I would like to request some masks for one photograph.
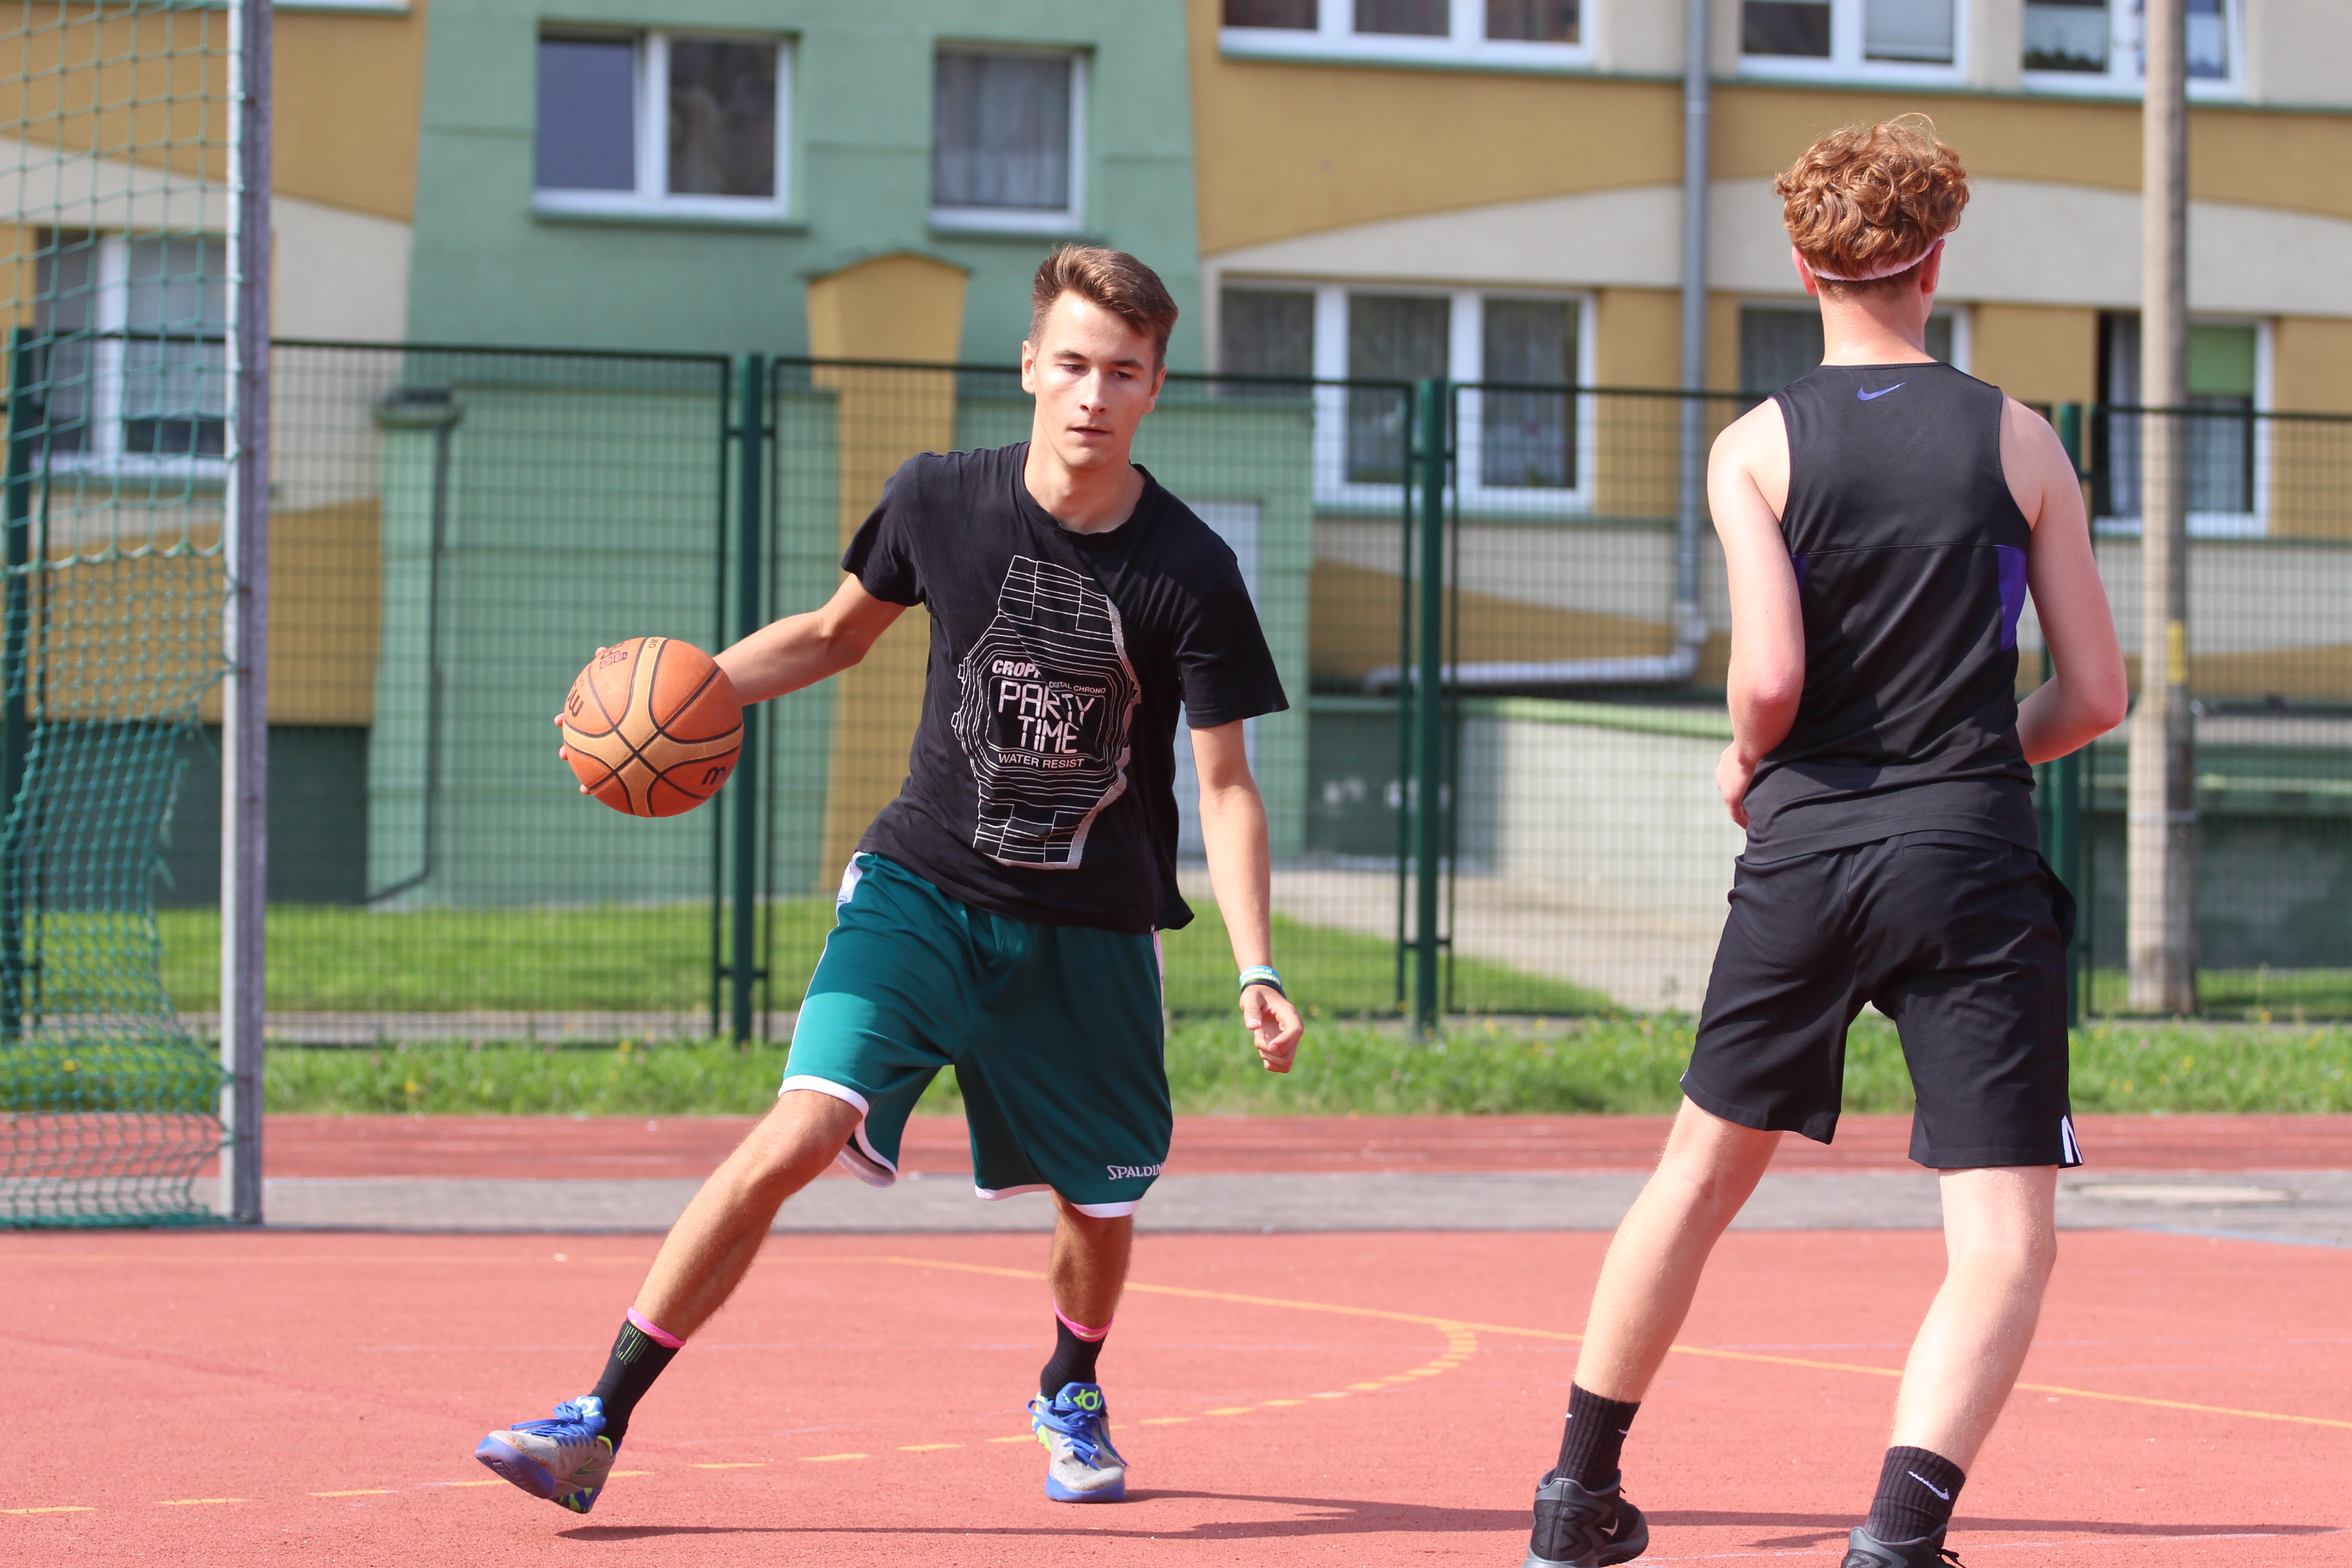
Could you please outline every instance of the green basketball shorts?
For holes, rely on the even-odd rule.
[[[1048,1190],[1097,1218],[1130,1215],[1162,1168],[1172,1130],[1156,937],[1015,921],[971,908],[888,858],[861,852],[845,871],[830,933],[797,1021],[781,1092],[809,1089],[854,1104],[864,1117],[839,1161],[848,1171],[877,1187],[894,1184],[906,1120],[937,1071],[952,1068],[965,1101],[976,1187],[983,1199]]]

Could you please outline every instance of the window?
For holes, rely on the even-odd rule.
[[[957,47],[940,49],[936,56],[932,173],[932,221],[943,226],[1045,232],[1067,231],[1081,221],[1084,59],[1071,53]]]
[[[1303,382],[1313,375],[1315,296],[1312,290],[1226,288],[1220,300],[1220,370],[1232,375],[1295,377]],[[1229,396],[1295,396],[1306,389],[1236,383],[1224,388]]]
[[[2265,531],[2261,487],[2263,429],[2255,413],[2263,405],[2264,340],[2261,328],[2252,323],[2196,322],[2189,328],[2188,403],[2196,413],[2188,428],[2189,530],[2201,537],[2258,536]],[[2132,411],[2109,413],[2093,431],[2093,510],[2109,531],[2136,532],[2141,507],[2140,325],[2137,312],[2108,312],[2100,317],[2100,401]]]
[[[1742,392],[1754,396],[1769,395],[1820,365],[1825,347],[1819,309],[1809,301],[1743,306],[1739,322],[1739,385]],[[1965,368],[1961,317],[1954,310],[1939,310],[1932,313],[1927,324],[1925,348],[1936,359]]]
[[[1227,55],[1436,62],[1541,68],[1589,65],[1580,0],[1223,0],[1221,46]]]
[[[2139,0],[2028,0],[2024,6],[2022,65],[2030,85],[2056,89],[2137,91],[2143,73],[2143,18]],[[2192,92],[2224,90],[2234,79],[2237,50],[2234,44],[2235,0],[2187,0],[2186,37],[2189,79]]]
[[[1838,74],[1894,79],[1957,78],[1960,67],[1958,0],[1745,0],[1741,9],[1742,68],[1753,74]]]
[[[133,237],[70,230],[37,230],[36,329],[46,343],[47,448],[50,457],[84,464],[220,458],[226,451],[227,288],[226,244],[220,238],[197,236]]]
[[[1325,505],[1391,507],[1405,479],[1412,447],[1411,397],[1400,388],[1340,386],[1341,381],[1409,383],[1437,377],[1464,384],[1456,395],[1456,468],[1465,505],[1567,512],[1589,509],[1592,434],[1591,402],[1570,390],[1591,380],[1589,300],[1580,296],[1234,281],[1218,290],[1218,369],[1236,374],[1320,378],[1314,389],[1317,499]],[[1307,389],[1232,383],[1226,396],[1295,397]]]
[[[544,34],[539,45],[538,110],[534,146],[535,206],[550,212],[754,218],[779,216],[786,207],[787,47],[777,40],[701,37],[656,31],[634,35]]]

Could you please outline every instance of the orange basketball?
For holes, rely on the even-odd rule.
[[[688,811],[717,793],[735,767],[742,740],[742,710],[730,679],[708,654],[683,641],[651,636],[601,648],[574,681],[565,702],[562,726],[569,763],[586,792],[615,810],[641,817],[667,817]]]

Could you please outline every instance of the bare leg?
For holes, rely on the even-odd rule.
[[[1898,1394],[1891,1445],[1927,1449],[1965,1470],[1969,1468],[2012,1388],[2033,1337],[2044,1290],[2055,1260],[2054,1166],[1947,1170],[1941,1179],[1948,1269],[1912,1348]]]
[[[699,1189],[666,1238],[635,1302],[635,1310],[676,1337],[688,1338],[715,1313],[747,1273],[782,1202],[821,1173],[838,1153],[861,1117],[856,1106],[819,1091],[794,1089],[780,1096],[776,1105]]]
[[[1133,1217],[1097,1218],[1079,1212],[1055,1194],[1057,1213],[1049,1268],[1049,1282],[1056,1304],[1065,1317],[1092,1329],[1109,1324],[1123,1289],[1132,1251]]]
[[[1777,1149],[1780,1133],[1757,1131],[1715,1116],[1685,1100],[1658,1166],[1618,1228],[1600,1273],[1575,1374],[1577,1384],[1608,1400],[1640,1401],[1682,1326],[1712,1247],[1751,1194]]]

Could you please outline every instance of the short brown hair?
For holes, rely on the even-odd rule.
[[[1836,278],[1856,279],[1883,272],[1889,286],[1926,255],[1933,245],[1957,226],[1969,197],[1968,175],[1956,152],[1938,139],[1931,120],[1913,113],[1883,123],[1843,127],[1814,142],[1774,184],[1784,200],[1784,222],[1793,243],[1810,268]],[[1824,288],[1868,288],[1872,283],[1839,283],[1823,279]],[[1902,272],[1885,273],[1889,266],[1902,266]]]
[[[1039,266],[1033,283],[1033,314],[1028,335],[1033,345],[1039,340],[1046,315],[1064,293],[1074,293],[1116,315],[1134,331],[1153,340],[1156,364],[1165,362],[1167,343],[1180,310],[1157,273],[1131,255],[1106,247],[1070,245],[1058,247]]]

